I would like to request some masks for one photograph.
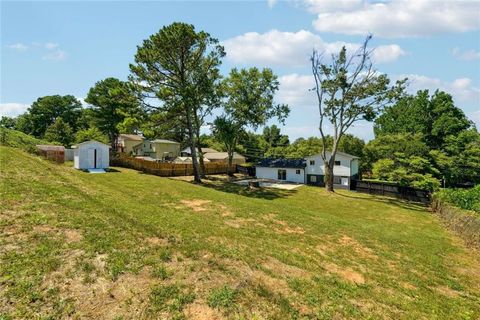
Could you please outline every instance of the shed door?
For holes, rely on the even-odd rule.
[[[87,164],[88,168],[96,168],[96,149],[87,149]]]

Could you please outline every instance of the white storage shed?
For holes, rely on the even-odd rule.
[[[105,169],[109,167],[109,146],[103,143],[94,140],[80,143],[71,147],[74,149],[74,168],[79,169]]]

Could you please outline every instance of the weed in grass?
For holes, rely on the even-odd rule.
[[[223,287],[212,290],[207,300],[209,306],[213,308],[220,308],[229,309],[233,307],[238,293],[237,290],[233,289],[228,286],[223,286]]]
[[[171,272],[166,269],[165,266],[161,265],[152,270],[152,275],[155,277],[159,278],[163,280],[167,279],[171,276]]]
[[[175,284],[171,284],[167,285],[161,285],[155,286],[152,290],[150,294],[150,301],[153,312],[163,311],[180,312],[186,304],[192,303],[195,299],[195,295],[189,292],[185,292],[179,288],[179,286]]]

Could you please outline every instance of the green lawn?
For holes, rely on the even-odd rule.
[[[249,191],[243,187],[213,180],[204,185],[147,175],[121,168],[106,174],[88,174],[64,165],[57,165],[14,148],[0,147],[1,183],[0,262],[0,319],[57,319],[61,318],[136,319],[345,319],[480,319],[480,260],[477,254],[466,249],[459,240],[445,230],[436,217],[421,207],[393,200],[345,191],[329,194],[320,188],[304,186],[294,191],[275,190]]]

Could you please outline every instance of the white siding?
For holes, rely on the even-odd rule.
[[[286,168],[280,168],[260,167],[256,167],[256,174],[257,178],[266,179],[278,180],[278,170],[286,170],[286,181],[298,183],[305,183],[304,176],[305,178],[304,169]],[[300,170],[300,174],[296,174],[297,170]]]
[[[334,165],[334,176],[350,176],[354,174],[358,173],[358,160],[338,154],[337,154],[334,161],[340,161],[340,165]],[[324,164],[320,154],[306,157],[306,173],[311,174],[324,175]],[[355,172],[351,171],[350,166],[354,164],[356,162],[356,167]],[[313,165],[310,164],[311,161],[315,161]],[[327,152],[327,158],[329,155]]]
[[[96,168],[105,169],[109,167],[109,149],[108,145],[95,141],[90,141],[78,145],[74,152],[74,167],[77,169],[94,169],[94,161],[92,157],[94,153],[94,150],[96,150]]]

